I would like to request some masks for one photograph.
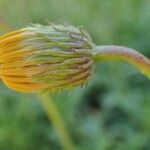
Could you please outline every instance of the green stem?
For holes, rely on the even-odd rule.
[[[96,46],[93,48],[94,52],[93,57],[94,61],[99,62],[103,60],[122,60],[127,62],[135,66],[136,67],[144,74],[149,78],[150,78],[150,60],[142,54],[137,51],[133,49],[121,46],[108,45],[104,46],[106,45],[102,46]]]
[[[73,150],[75,149],[72,141],[67,130],[61,117],[59,114],[59,113],[54,103],[52,98],[50,98],[48,94],[41,94],[40,97],[41,104],[42,104],[46,112],[49,119],[52,123],[56,130],[59,136],[61,142],[63,146],[64,150]]]

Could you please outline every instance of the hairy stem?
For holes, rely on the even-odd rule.
[[[99,62],[105,60],[122,60],[127,62],[135,66],[136,67],[144,74],[149,78],[150,78],[150,60],[142,54],[137,51],[133,49],[121,46],[108,45],[104,46],[106,45],[102,46],[96,46],[92,49],[94,50],[93,58],[95,62]]]
[[[73,143],[71,139],[63,121],[54,103],[52,98],[47,94],[41,94],[40,97],[40,101],[44,108],[50,121],[53,125],[59,136],[60,140],[60,142],[61,142],[64,149],[65,150],[75,150]]]

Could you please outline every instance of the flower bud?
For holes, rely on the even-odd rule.
[[[85,84],[89,78],[91,73],[93,64],[92,55],[92,41],[88,33],[82,28],[77,28],[72,26],[66,25],[58,25],[52,24],[47,26],[36,24],[30,26],[4,35],[0,37],[0,61],[1,65],[0,72],[0,77],[7,86],[17,91],[26,92],[46,91],[53,92],[59,91],[65,89],[69,89],[75,86],[81,85],[81,86]]]

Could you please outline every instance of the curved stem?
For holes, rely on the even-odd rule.
[[[75,150],[74,145],[70,137],[68,132],[62,119],[54,103],[52,98],[47,94],[41,94],[40,97],[40,101],[44,108],[50,121],[51,121],[59,136],[61,142],[64,149],[65,150]]]
[[[99,62],[105,60],[122,60],[127,62],[135,66],[136,67],[144,74],[149,78],[150,78],[150,60],[142,54],[137,51],[133,49],[121,46],[108,45],[104,46],[106,45],[102,46],[96,46],[93,48],[94,52],[93,57],[94,61]]]

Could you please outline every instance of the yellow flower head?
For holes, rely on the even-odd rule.
[[[82,85],[86,83],[90,76],[93,64],[91,48],[92,50],[92,42],[90,37],[88,33],[82,28],[77,28],[72,26],[56,25],[54,24],[47,26],[35,24],[25,28],[4,35],[0,37],[0,65],[1,63],[0,72],[0,77],[7,86],[17,91],[26,92],[47,91],[53,92],[58,91],[64,89],[68,89],[78,85]]]

